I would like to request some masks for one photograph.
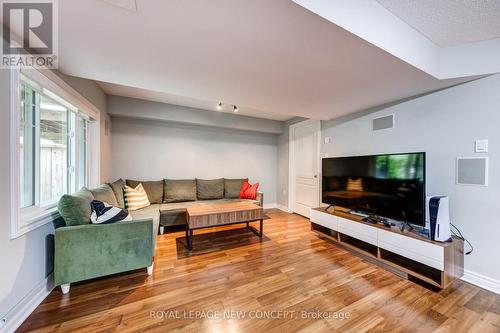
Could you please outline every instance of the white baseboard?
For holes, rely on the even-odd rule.
[[[264,209],[270,209],[277,208],[277,204],[275,203],[264,203],[263,206]]]
[[[36,308],[50,293],[54,289],[52,273],[50,276],[45,279],[36,286],[20,301],[1,319],[5,319],[5,323],[2,332],[15,332],[28,317]]]
[[[289,206],[280,205],[282,204],[277,204],[277,208],[285,212],[290,213],[291,213],[288,207]]]
[[[464,276],[460,279],[470,283],[500,295],[500,281],[471,271],[466,269],[464,271]]]

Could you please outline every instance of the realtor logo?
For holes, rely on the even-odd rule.
[[[2,34],[2,51],[1,68],[8,68],[27,67],[44,68],[57,68],[57,5],[56,0],[37,1],[1,0]]]

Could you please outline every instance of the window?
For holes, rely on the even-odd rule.
[[[13,165],[18,170],[11,174],[17,178],[11,183],[15,185],[13,193],[18,197],[12,201],[17,202],[17,207],[12,207],[16,212],[13,234],[13,238],[32,229],[29,225],[36,225],[36,221],[53,215],[60,197],[64,194],[75,192],[80,188],[87,185],[89,172],[88,167],[88,138],[91,119],[72,104],[21,73],[18,78],[18,84],[14,86],[18,91],[15,95],[19,104],[12,107],[15,122],[10,125],[18,129],[13,140],[18,143],[18,150],[14,149],[13,159],[17,159]]]

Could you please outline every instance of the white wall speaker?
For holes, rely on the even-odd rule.
[[[456,183],[462,185],[471,185],[488,186],[489,161],[488,157],[458,157],[456,163]]]

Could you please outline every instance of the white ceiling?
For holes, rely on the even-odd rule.
[[[417,0],[376,0],[383,6],[418,31],[424,35],[437,45],[442,47],[446,47],[500,38],[500,1],[496,0]]]
[[[119,95],[160,100],[189,106],[214,105],[220,101],[238,105],[248,115],[267,117],[285,117],[300,116],[321,119],[329,119],[463,82],[471,78],[439,80],[359,37],[288,0],[213,0],[209,1],[189,0],[137,0],[137,12],[125,10],[103,1],[93,0],[67,0],[59,2],[60,68],[63,73],[110,83],[115,85],[103,85],[107,90]]]

